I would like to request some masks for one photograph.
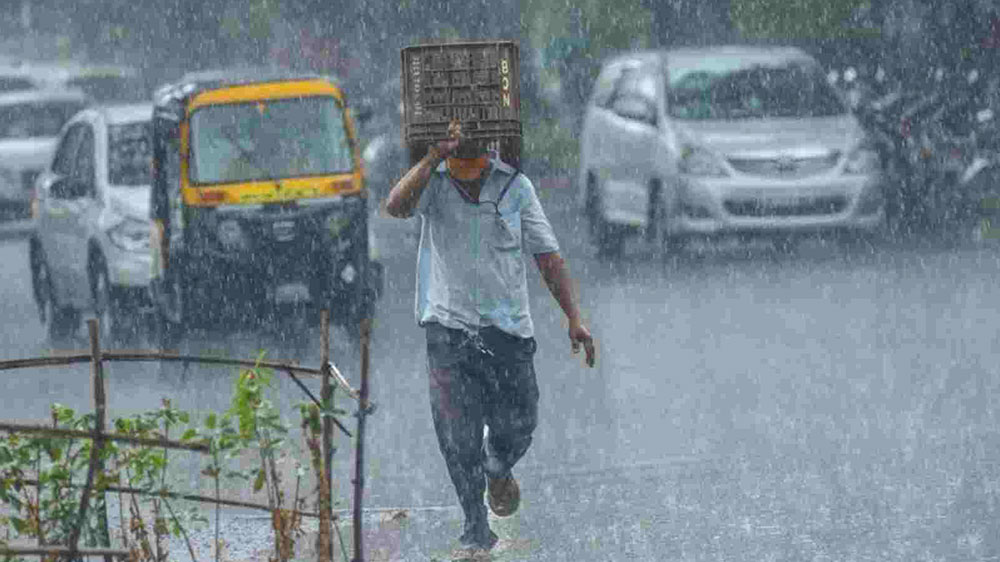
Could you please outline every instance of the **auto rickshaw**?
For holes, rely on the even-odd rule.
[[[153,269],[150,294],[166,331],[179,336],[185,327],[221,311],[237,308],[254,313],[290,300],[307,303],[315,309],[329,307],[334,320],[349,327],[371,314],[382,285],[381,265],[370,255],[367,192],[355,126],[343,92],[334,82],[318,77],[267,77],[183,81],[157,89],[153,117],[153,179],[151,198]]]

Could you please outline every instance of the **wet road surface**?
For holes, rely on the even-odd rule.
[[[638,243],[612,263],[594,258],[565,187],[541,193],[583,298],[583,308],[598,345],[598,367],[588,370],[570,350],[563,317],[533,268],[529,276],[538,350],[536,361],[542,403],[534,445],[516,470],[524,497],[519,514],[493,523],[503,540],[496,560],[1000,560],[1000,421],[997,332],[1000,250],[990,246],[929,249],[906,243],[882,246],[874,254],[812,243],[793,255],[761,249],[700,253],[674,259]],[[379,407],[369,421],[366,506],[409,508],[403,523],[386,525],[369,551],[386,559],[427,560],[447,554],[459,533],[461,518],[435,440],[428,407],[423,333],[413,322],[415,242],[404,225],[376,223],[389,282],[373,333],[373,398]],[[163,395],[195,413],[226,407],[232,374],[222,369],[117,365],[110,367],[111,416],[155,407]],[[38,356],[49,350],[31,298],[24,239],[0,239],[2,274],[0,355],[8,358]],[[319,338],[315,318],[290,319],[264,330],[198,334],[185,343],[185,351],[251,357],[264,348],[270,356],[317,364]],[[40,419],[53,400],[85,409],[89,399],[87,368],[6,372],[0,407],[5,418]],[[356,383],[359,357],[352,338],[340,328],[334,332],[334,362]],[[337,495],[349,503],[349,444],[340,436]],[[294,426],[292,405],[305,398],[288,380],[282,380],[280,403]]]

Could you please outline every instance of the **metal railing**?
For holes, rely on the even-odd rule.
[[[99,338],[99,325],[96,319],[88,320],[89,351],[55,356],[0,361],[0,371],[30,368],[65,366],[88,362],[91,366],[91,384],[95,421],[93,432],[46,426],[0,421],[0,431],[77,439],[93,439],[87,473],[83,486],[75,524],[66,545],[8,546],[0,545],[0,555],[55,556],[65,559],[73,559],[83,556],[102,556],[108,562],[115,558],[126,559],[130,554],[130,550],[111,548],[110,543],[97,548],[79,547],[78,542],[90,503],[89,499],[97,476],[103,470],[101,454],[107,441],[123,442],[141,446],[192,451],[206,455],[210,448],[207,443],[145,438],[106,431],[107,398],[103,365],[107,362],[178,362],[269,369],[287,374],[323,413],[330,406],[335,385],[358,403],[353,490],[354,562],[363,560],[362,522],[363,468],[363,439],[365,418],[374,409],[368,398],[368,389],[371,319],[363,319],[360,324],[361,369],[359,389],[354,389],[330,359],[330,313],[325,309],[321,313],[321,367],[311,368],[289,363],[183,355],[176,353],[150,350],[130,351],[101,350]],[[318,513],[293,511],[297,515],[320,518],[318,560],[333,562],[332,524],[337,517],[333,512],[331,495],[333,439],[333,426],[337,425],[347,436],[354,436],[333,414],[324,413],[322,428],[323,477],[319,487],[319,509]],[[158,490],[150,491],[118,486],[102,486],[101,492],[110,491],[177,498],[198,502],[271,511],[270,507],[254,503]],[[301,376],[321,378],[321,396],[318,400],[301,380]],[[24,484],[32,485],[38,482],[25,480]]]

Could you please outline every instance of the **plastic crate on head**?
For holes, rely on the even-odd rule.
[[[425,155],[428,146],[448,137],[448,127],[452,119],[460,120],[465,142],[474,142],[483,147],[498,151],[501,159],[510,164],[519,165],[522,135],[519,100],[519,47],[515,41],[493,41],[489,42],[461,42],[407,47],[401,50],[402,92],[404,111],[403,135],[411,154],[411,164]]]

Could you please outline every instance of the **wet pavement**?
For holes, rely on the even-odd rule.
[[[882,245],[873,253],[810,242],[793,254],[761,248],[697,252],[676,259],[639,242],[629,246],[623,258],[607,263],[594,257],[572,203],[571,188],[556,182],[540,191],[582,295],[583,309],[598,343],[598,366],[588,370],[570,351],[565,322],[535,270],[528,274],[536,332],[541,411],[534,445],[515,471],[524,494],[520,512],[493,525],[502,539],[496,560],[881,560],[1000,560],[1000,453],[997,330],[1000,248],[988,245],[943,250],[908,242]],[[407,225],[380,218],[375,224],[389,284],[373,332],[372,365],[373,397],[378,407],[369,422],[366,506],[407,510],[405,516],[370,515],[371,560],[443,560],[459,534],[461,519],[435,440],[428,406],[423,334],[412,319],[416,241]],[[166,394],[182,407],[199,413],[225,407],[232,380],[224,369],[115,365],[109,369],[112,415],[151,408]],[[30,294],[24,239],[1,238],[0,355],[9,358],[42,355],[48,350]],[[312,318],[292,318],[233,334],[197,334],[185,343],[185,352],[252,356],[264,348],[272,358],[317,363],[319,337]],[[89,398],[86,368],[6,372],[1,406],[5,418],[43,418],[52,400],[86,408]],[[334,332],[334,362],[356,383],[359,357],[353,339],[340,328]],[[336,474],[342,507],[349,501],[350,457],[348,440],[340,436]],[[294,424],[291,406],[304,398],[291,382],[282,379],[280,402]]]

